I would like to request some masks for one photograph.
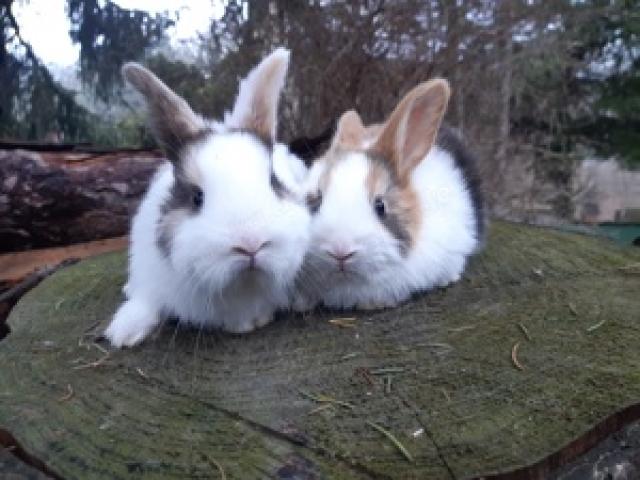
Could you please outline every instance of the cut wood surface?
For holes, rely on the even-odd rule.
[[[106,152],[95,152],[57,151],[38,152],[23,150],[0,150],[0,252],[21,251],[33,248],[45,248],[125,235],[128,231],[130,218],[147,187],[150,177],[163,160],[159,152],[130,150]]]
[[[0,287],[15,284],[37,269],[54,266],[68,259],[81,259],[100,254],[120,250],[126,247],[128,240],[126,236],[107,239],[60,247],[30,250],[22,252],[9,253],[0,255]]]
[[[181,329],[168,323],[140,347],[106,353],[92,343],[121,300],[127,259],[124,252],[101,255],[57,272],[21,299],[9,318],[12,333],[0,343],[0,426],[12,433],[25,449],[66,479],[183,478],[388,478],[411,479],[467,478],[517,470],[538,463],[537,470],[521,471],[520,478],[542,478],[552,466],[542,460],[572,444],[563,462],[581,451],[575,441],[613,414],[640,402],[640,294],[640,249],[619,247],[603,239],[496,222],[491,226],[487,249],[473,260],[465,277],[455,286],[421,295],[399,308],[374,312],[316,312],[306,315],[284,315],[273,324],[246,337]]]

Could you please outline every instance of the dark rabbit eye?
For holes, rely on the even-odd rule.
[[[192,203],[195,208],[199,208],[203,205],[204,195],[201,189],[196,187],[194,190],[192,198]]]
[[[306,202],[309,209],[312,214],[317,212],[322,202],[322,193],[319,191],[314,194],[308,194],[306,197]]]
[[[382,218],[385,214],[385,206],[384,202],[381,197],[376,197],[374,201],[374,208],[377,215]]]

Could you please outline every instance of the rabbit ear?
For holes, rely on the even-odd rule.
[[[226,123],[229,127],[249,130],[255,133],[262,139],[272,144],[275,140],[277,121],[277,114],[279,97],[284,84],[290,56],[289,50],[282,48],[278,48],[253,69],[240,84],[239,93],[232,112],[226,117]]]
[[[122,73],[125,79],[137,90],[142,94],[149,109],[149,119],[154,136],[165,151],[168,157],[174,164],[178,162],[180,152],[185,145],[200,137],[207,128],[202,118],[194,113],[186,102],[172,91],[151,72],[139,64],[135,63],[126,63],[122,68]]]
[[[365,132],[365,128],[359,115],[355,110],[349,110],[342,115],[339,120],[337,125],[336,132],[333,139],[331,148],[358,149],[362,147],[362,142]]]
[[[406,181],[412,171],[423,159],[431,148],[434,142],[448,103],[450,92],[448,81],[441,79],[437,79],[420,84],[408,93],[401,101],[383,126],[380,133],[371,149],[382,155],[390,161],[400,180]]]

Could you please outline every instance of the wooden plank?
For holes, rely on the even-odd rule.
[[[31,250],[23,252],[11,253],[0,255],[0,285],[9,285],[17,283],[35,270],[56,265],[68,259],[81,259],[126,248],[128,241],[128,236],[100,240],[61,247]]]
[[[399,308],[376,312],[316,312],[306,315],[284,315],[275,323],[251,335],[239,336],[179,329],[168,323],[140,347],[105,354],[90,340],[103,329],[120,300],[125,276],[125,254],[112,253],[82,262],[48,278],[19,302],[9,318],[12,332],[0,345],[0,425],[9,430],[26,448],[65,478],[124,478],[145,473],[156,478],[220,478],[219,463],[228,478],[470,478],[537,465],[538,476],[525,468],[517,478],[540,478],[544,460],[640,398],[640,352],[636,346],[640,328],[640,276],[630,266],[640,263],[640,250],[620,247],[604,240],[543,229],[498,223],[492,226],[486,251],[474,260],[463,280],[452,287],[424,294]],[[353,328],[342,328],[329,321],[340,316],[356,317]],[[413,463],[372,422],[394,436],[412,456]],[[522,369],[514,365],[513,345],[520,344],[515,356]],[[564,463],[580,452],[574,452],[561,457]]]

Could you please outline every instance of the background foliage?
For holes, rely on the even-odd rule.
[[[421,80],[436,76],[449,78],[454,92],[448,119],[479,152],[489,198],[498,215],[527,202],[530,209],[541,199],[552,204],[559,215],[569,215],[572,207],[571,181],[576,162],[589,155],[615,155],[631,166],[640,166],[640,1],[634,0],[513,0],[509,1],[487,0],[356,0],[225,0],[224,16],[212,20],[208,34],[201,37],[189,63],[167,47],[166,32],[174,18],[123,9],[110,1],[67,0],[67,13],[71,22],[70,37],[80,45],[79,76],[92,104],[109,105],[117,114],[99,115],[74,93],[57,84],[22,36],[12,11],[13,0],[0,0],[0,80],[5,94],[0,97],[0,138],[41,140],[53,130],[68,140],[115,146],[151,146],[121,81],[118,68],[126,60],[143,61],[201,112],[218,117],[232,103],[239,77],[276,46],[285,45],[293,50],[292,67],[282,108],[281,134],[285,140],[317,135],[345,110],[355,107],[367,122],[381,121],[404,93]],[[532,175],[534,179],[523,194],[523,182]]]

